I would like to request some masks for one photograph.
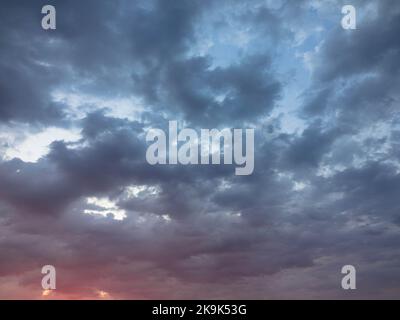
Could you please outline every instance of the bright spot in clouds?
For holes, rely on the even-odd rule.
[[[137,186],[133,185],[134,186],[130,186],[126,187],[125,192],[128,198],[135,198],[139,197],[143,195],[153,195],[151,196],[157,195],[160,191],[158,187],[156,186],[151,186],[141,185]]]
[[[100,299],[109,299],[111,298],[109,293],[105,291],[101,290],[100,290],[96,292],[98,293],[97,294]]]
[[[100,215],[105,217],[109,214],[113,215],[115,220],[122,220],[126,218],[126,214],[125,210],[119,209],[117,205],[113,202],[106,198],[105,198],[90,197],[86,199],[87,203],[87,204],[92,205],[96,207],[96,209],[88,209],[84,210],[84,213],[87,214],[96,215]]]
[[[42,296],[45,296],[43,297],[48,296],[51,294],[51,290],[43,290],[42,292]]]
[[[79,131],[75,130],[69,130],[58,128],[48,128],[43,131],[35,134],[27,135],[26,138],[21,141],[17,141],[13,144],[9,144],[3,155],[4,160],[11,160],[15,158],[18,158],[25,162],[36,162],[48,153],[50,144],[55,141],[76,142],[81,138]]]
[[[300,191],[304,190],[307,186],[305,183],[300,181],[301,182],[294,181],[294,183],[293,190],[296,191]]]
[[[96,110],[105,109],[105,115],[117,118],[133,120],[137,120],[139,118],[139,114],[145,110],[139,99],[133,96],[122,98],[100,98],[96,96],[80,93],[75,93],[60,91],[52,92],[53,101],[66,104],[68,108],[66,111],[71,117],[84,118],[88,113],[96,111]]]

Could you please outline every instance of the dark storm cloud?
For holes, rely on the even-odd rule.
[[[1,75],[0,81],[1,99],[0,120],[5,121],[16,120],[24,122],[58,122],[64,117],[63,110],[64,106],[53,103],[51,95],[55,89],[74,89],[78,86],[89,92],[101,95],[119,94],[140,85],[132,80],[131,76],[138,67],[142,68],[147,76],[151,77],[151,70],[174,58],[183,55],[192,36],[191,31],[195,18],[207,4],[206,1],[187,1],[169,4],[164,1],[137,2],[120,1],[116,3],[92,1],[76,2],[55,1],[51,3],[58,9],[58,30],[46,32],[39,26],[42,16],[40,12],[45,1],[17,1],[3,4],[1,12],[1,53],[0,57]]]
[[[194,39],[194,25],[206,8],[210,11],[216,3],[189,1],[171,4],[164,1],[142,2],[129,2],[121,1],[114,5],[92,1],[86,1],[77,8],[65,2],[54,3],[59,12],[58,22],[59,28],[52,32],[44,32],[37,21],[42,16],[34,11],[34,1],[27,6],[20,2],[5,6],[4,15],[16,15],[23,23],[16,26],[7,19],[3,24],[2,32],[5,51],[2,61],[16,60],[13,64],[4,65],[2,74],[6,77],[2,82],[2,121],[16,120],[23,121],[53,122],[64,118],[64,106],[52,101],[52,93],[58,90],[83,91],[100,96],[125,95],[130,91],[144,98],[150,108],[171,110],[173,115],[176,109],[189,121],[201,123],[229,123],[233,120],[252,120],[271,111],[280,92],[281,84],[274,78],[269,58],[265,55],[245,57],[238,63],[229,67],[210,70],[210,61],[206,58],[184,58]],[[28,38],[22,42],[15,39],[22,34]],[[223,97],[221,101],[216,101],[217,96]]]
[[[40,215],[48,213],[57,213],[58,210],[62,210],[75,192],[70,185],[63,183],[59,173],[55,168],[47,163],[41,163],[37,165],[26,164],[18,159],[15,159],[9,162],[1,163],[0,168],[0,182],[1,188],[0,197],[2,201],[10,203],[14,205],[23,212]]]
[[[392,166],[379,163],[370,163],[359,169],[349,169],[339,174],[333,179],[332,184],[334,184],[337,191],[345,193],[346,197],[343,202],[346,210],[358,211],[359,214],[365,214],[375,218],[384,217],[394,222],[398,217],[399,203],[397,197],[397,193],[399,189],[400,177],[396,169]]]
[[[340,268],[347,263],[358,266],[361,285],[356,297],[393,297],[399,290],[399,227],[397,195],[400,187],[398,160],[398,58],[399,4],[395,1],[378,1],[376,16],[359,22],[359,29],[352,33],[335,27],[329,30],[314,59],[314,77],[299,99],[304,108],[296,110],[304,123],[304,131],[286,132],[281,116],[274,115],[286,90],[282,67],[293,48],[294,34],[316,11],[309,1],[283,1],[281,6],[270,8],[264,2],[250,1],[238,6],[229,1],[54,1],[58,15],[57,31],[45,33],[40,27],[42,1],[8,1],[2,4],[0,16],[0,122],[75,126],[81,130],[81,140],[74,142],[56,141],[51,144],[49,153],[34,163],[4,159],[0,164],[0,298],[8,295],[6,288],[21,286],[32,293],[38,288],[41,265],[54,264],[61,276],[57,287],[70,298],[78,291],[91,298],[96,290],[104,290],[119,298],[189,298],[345,297],[340,289]],[[178,119],[196,127],[256,127],[255,175],[247,177],[234,176],[232,166],[149,166],[145,160],[145,134],[149,127],[167,128],[168,120]],[[234,58],[219,66],[211,52],[199,55],[191,51],[200,40],[197,32],[205,27],[203,19],[213,14],[220,14],[213,28],[232,28],[232,20],[241,21],[256,39]],[[132,97],[138,97],[144,110],[134,120],[107,113],[107,99]],[[86,114],[84,102],[73,108],[68,101],[54,102],[53,93],[57,91],[95,96],[106,101],[96,110]],[[87,209],[100,209],[100,205],[86,203],[88,197],[107,198],[128,215],[123,221],[113,220],[111,212],[105,218],[82,213]],[[77,120],[70,114],[80,110],[85,114]],[[381,120],[385,125],[383,129],[373,127]],[[261,44],[271,39],[271,48]],[[128,194],[132,186],[136,194]]]
[[[205,58],[194,58],[181,61],[172,61],[160,75],[160,82],[151,85],[159,86],[159,90],[153,89],[152,92],[159,91],[160,95],[157,99],[163,101],[162,107],[166,102],[172,110],[182,111],[183,118],[196,125],[202,125],[213,126],[225,124],[233,125],[237,122],[243,123],[243,121],[254,120],[261,116],[268,114],[274,107],[274,103],[279,96],[281,85],[272,74],[269,56],[251,56],[244,59],[237,64],[224,68],[212,68],[209,61]],[[221,100],[216,99],[221,96]]]
[[[317,115],[339,110],[343,121],[351,122],[360,117],[369,117],[369,121],[374,121],[374,117],[386,112],[391,113],[392,103],[397,97],[400,86],[397,73],[399,67],[398,58],[400,51],[400,46],[397,35],[400,28],[399,3],[391,0],[387,1],[376,2],[377,10],[363,19],[357,32],[345,32],[338,26],[330,34],[321,49],[321,53],[316,62],[314,90],[313,98],[306,105],[305,110],[312,115]],[[367,105],[368,110],[364,110]]]
[[[56,81],[45,69],[38,66],[25,65],[16,59],[14,63],[10,65],[4,65],[1,67],[0,92],[1,92],[0,101],[1,106],[0,113],[0,120],[5,121],[17,120],[25,122],[52,123],[60,122],[63,116],[62,105],[54,103],[48,102],[48,93],[42,84],[51,86],[52,82]],[[0,56],[1,61],[6,60]]]
[[[322,156],[331,149],[331,145],[335,139],[339,136],[339,132],[336,130],[331,130],[324,132],[323,127],[317,123],[316,124],[312,124],[303,132],[301,137],[294,139],[294,140],[289,147],[287,158],[288,164],[290,168],[303,166],[316,168],[320,164]]]
[[[397,31],[400,27],[400,20],[398,11],[400,7],[398,2],[389,0],[377,3],[377,7],[376,18],[372,17],[365,17],[365,22],[360,22],[360,29],[356,34],[344,32],[340,32],[339,26],[329,38],[323,48],[323,59],[328,59],[330,63],[319,69],[317,73],[320,80],[327,81],[331,81],[339,77],[344,78],[359,74],[363,74],[376,71],[387,71],[389,76],[392,71],[394,73],[400,67],[393,60],[399,52],[399,44],[397,40]],[[394,67],[394,69],[387,67],[389,66]]]

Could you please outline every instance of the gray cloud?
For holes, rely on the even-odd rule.
[[[40,266],[54,263],[60,276],[57,294],[65,298],[95,297],[98,290],[108,291],[113,298],[348,298],[348,294],[340,289],[340,268],[347,263],[358,267],[359,287],[351,298],[394,298],[399,293],[399,225],[397,196],[400,186],[399,174],[398,57],[399,6],[397,1],[370,1],[371,7],[355,1],[362,17],[355,33],[340,29],[340,2],[325,1],[317,8],[314,1],[281,1],[274,5],[260,1],[248,1],[239,5],[229,1],[136,1],[116,1],[54,2],[58,13],[57,31],[45,33],[40,27],[42,1],[7,1],[1,4],[0,19],[0,141],[14,136],[23,124],[28,130],[44,130],[54,126],[80,132],[80,139],[72,142],[56,139],[50,144],[48,152],[35,162],[5,158],[0,161],[0,297],[40,297]],[[177,119],[196,128],[256,128],[255,172],[249,177],[235,176],[233,166],[150,166],[145,160],[147,128],[166,128],[169,120]],[[86,209],[100,210],[103,206],[86,201],[89,197],[106,198],[127,215],[124,220],[115,220],[110,208],[105,208],[106,216],[84,214]],[[1,145],[5,151],[14,146],[8,142]],[[312,52],[310,61],[299,59]]]

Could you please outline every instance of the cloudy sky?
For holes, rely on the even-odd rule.
[[[239,1],[219,0],[51,1],[57,11],[57,30],[43,31],[41,8],[50,1],[3,0],[0,5],[0,298],[57,299],[107,298],[126,299],[219,298],[223,299],[334,298],[398,298],[400,293],[400,40],[400,2],[396,0],[259,0]],[[233,166],[152,166],[146,163],[146,134],[150,128],[166,128],[172,119],[192,128],[255,128],[255,170],[251,176],[235,176]],[[57,268],[57,290],[43,297],[41,267],[50,264]],[[357,291],[344,291],[341,287],[341,267],[350,264],[357,268]],[[341,26],[343,4],[353,4],[357,10],[357,30],[344,30]]]

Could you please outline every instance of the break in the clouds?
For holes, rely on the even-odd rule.
[[[41,29],[41,9],[46,1],[1,1],[0,26],[0,298],[41,298],[41,267],[49,264],[57,267],[57,291],[43,294],[56,298],[397,298],[400,291],[400,151],[399,75],[400,63],[400,3],[395,0],[351,1],[357,10],[357,30],[344,30],[341,25],[343,1],[228,1],[125,1],[51,1],[57,10],[57,30]],[[167,128],[170,120],[177,120],[193,128],[255,128],[255,169],[251,176],[235,176],[231,166],[150,166],[146,161],[146,134],[149,128]],[[357,267],[357,291],[342,291],[340,268],[349,264]]]

